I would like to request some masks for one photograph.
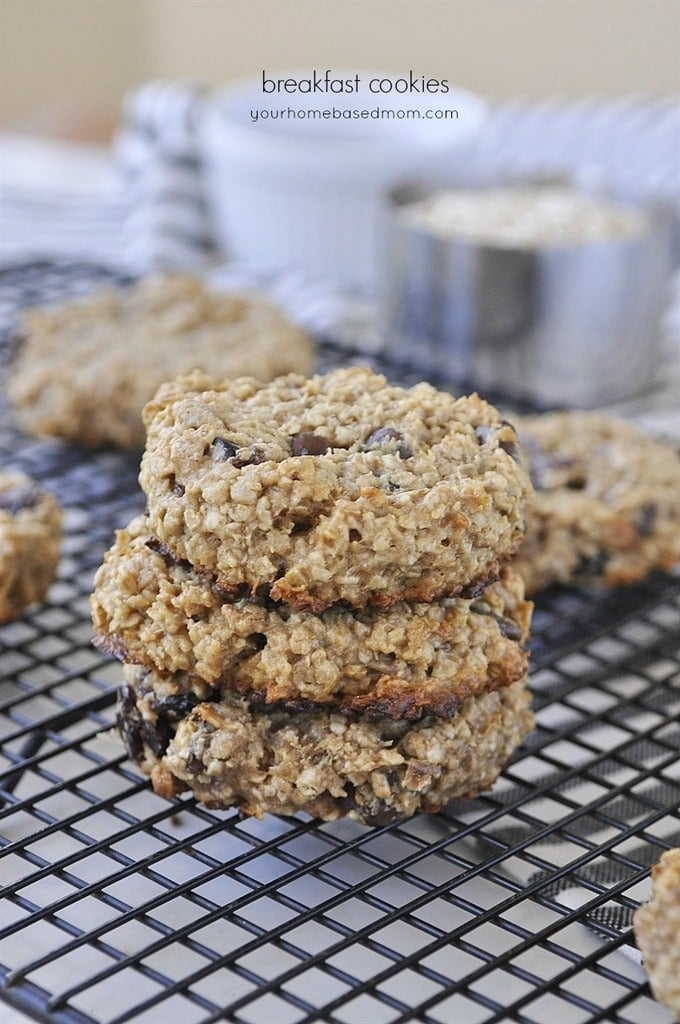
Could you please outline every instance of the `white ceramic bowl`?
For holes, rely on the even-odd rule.
[[[266,271],[300,270],[315,278],[324,278],[345,291],[371,293],[380,281],[387,227],[389,188],[412,175],[438,177],[455,171],[458,162],[477,137],[486,119],[486,104],[479,98],[458,88],[445,94],[369,93],[368,82],[377,77],[393,83],[401,76],[362,71],[333,71],[335,77],[345,79],[360,75],[360,92],[325,95],[263,93],[262,77],[242,80],[216,90],[206,104],[198,131],[205,178],[206,196],[219,246],[226,254]],[[305,79],[311,72],[276,73],[276,78]],[[309,109],[341,112],[327,117],[309,115]],[[444,116],[445,110],[458,110],[457,119]],[[369,110],[369,116],[357,117],[352,111]],[[393,114],[377,117],[376,110],[390,110]],[[418,111],[420,116],[406,115],[406,111]]]

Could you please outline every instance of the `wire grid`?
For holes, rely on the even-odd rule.
[[[523,1022],[573,1024],[593,1021],[663,1024],[672,1018],[651,996],[630,935],[632,911],[649,892],[649,867],[667,847],[680,844],[680,591],[678,576],[659,575],[615,595],[557,587],[539,598],[534,619],[531,681],[538,726],[491,792],[473,801],[452,803],[441,813],[382,828],[270,816],[261,821],[206,809],[185,796],[170,802],[154,795],[111,729],[120,667],[92,647],[88,600],[94,573],[114,532],[144,507],[134,458],[116,452],[88,454],[55,441],[31,441],[14,431],[0,415],[0,466],[20,466],[53,490],[65,507],[65,538],[59,576],[45,605],[0,628],[0,998],[41,1021],[110,1024],[174,1020],[187,1024],[224,1020],[254,1024],[324,1021],[351,1024]]]

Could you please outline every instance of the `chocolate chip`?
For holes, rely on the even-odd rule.
[[[36,507],[40,499],[40,491],[35,487],[30,485],[11,488],[0,492],[0,509],[14,515],[25,509]]]
[[[159,716],[154,724],[143,719],[142,737],[145,744],[149,747],[156,757],[161,757],[164,755],[173,733],[172,729],[167,718]]]
[[[154,701],[154,707],[160,707],[162,713],[158,713],[154,721],[144,718],[137,705],[137,695],[133,685],[125,684],[120,688],[116,720],[118,728],[129,755],[135,761],[142,761],[146,746],[157,757],[163,756],[174,731],[170,723],[173,718],[177,719],[183,717],[178,707],[172,708],[173,697],[164,702]]]
[[[377,446],[389,440],[395,439],[400,440],[403,435],[393,427],[382,427],[373,432],[364,442],[366,448]]]
[[[538,448],[530,448],[530,473],[532,484],[536,490],[545,490],[549,485],[548,477],[555,473],[560,474],[574,468],[577,464],[575,459],[565,456],[551,455]],[[525,442],[525,449],[529,447]]]
[[[294,522],[291,531],[291,536],[299,535],[307,533],[314,527],[314,520],[302,519],[301,520]]]
[[[210,448],[212,461],[230,462],[235,468],[239,469],[245,466],[261,463],[265,458],[264,452],[253,444],[249,447],[248,454],[244,456],[239,454],[245,450],[231,442],[219,436],[212,441]]]
[[[251,633],[246,638],[247,643],[253,646],[257,650],[262,650],[267,644],[267,638],[265,634],[261,633]]]
[[[513,641],[520,641],[522,635],[521,630],[517,623],[512,620],[493,611],[490,606],[483,602],[474,602],[470,607],[473,612],[490,617],[496,621],[502,636]]]
[[[637,525],[637,531],[640,537],[645,537],[650,536],[655,526],[658,514],[658,509],[654,504],[650,503],[641,507]]]
[[[317,456],[326,453],[331,447],[330,441],[322,435],[318,435],[310,432],[301,432],[291,437],[290,441],[292,456]]]
[[[27,333],[16,328],[10,329],[4,340],[9,361],[12,362],[17,358],[21,349],[25,346],[28,339]]]
[[[592,556],[583,556],[577,566],[576,573],[577,577],[595,577],[600,575],[609,560],[609,554],[604,551],[600,551]]]
[[[251,708],[262,708],[266,703],[266,692],[263,690],[250,690],[248,693],[248,701]],[[270,727],[274,728],[274,722],[272,722]],[[283,723],[281,723],[278,728],[281,728]]]
[[[369,796],[367,800],[357,800],[356,795],[356,787],[351,783],[346,783],[346,796],[339,800],[340,805],[345,812],[353,812],[359,820],[368,825],[376,827],[381,827],[392,824],[399,820],[399,814],[383,800],[374,795]]]
[[[248,465],[254,465],[262,463],[265,459],[265,455],[263,451],[252,444],[249,449],[249,452],[246,458],[241,457],[233,459],[232,462],[235,468],[242,468]]]
[[[168,484],[171,490],[172,494],[178,497],[183,497],[185,493],[185,488],[183,484],[179,483],[173,473],[168,479]]]
[[[190,750],[185,760],[185,766],[188,773],[192,775],[198,775],[205,769],[202,761],[194,752]]]
[[[497,619],[501,634],[506,638],[516,642],[520,642],[522,634],[520,627],[512,620],[506,617],[499,617]]]
[[[519,463],[521,460],[521,450],[518,442],[514,439],[499,439],[498,444],[515,461]],[[492,435],[493,431],[489,425],[483,424],[474,429],[476,436],[480,444],[485,444]],[[501,424],[514,430],[508,420],[502,420]]]
[[[151,536],[144,542],[145,546],[160,556],[168,566],[176,565],[186,569],[193,569],[188,560],[178,558],[171,552],[167,546],[157,538]]]
[[[219,436],[213,440],[210,447],[211,451],[211,456],[214,461],[227,461],[235,457],[238,453],[239,447],[231,442]]]
[[[513,440],[500,440],[499,445],[515,462],[520,463],[521,461],[521,450],[519,444]]]
[[[394,427],[388,426],[377,429],[367,437],[362,447],[364,452],[381,446],[390,441],[397,441],[401,442],[397,447],[397,454],[403,459],[411,458],[413,453],[410,447],[403,437],[403,434]]]
[[[134,688],[128,685],[123,685],[120,690],[116,718],[117,726],[129,755],[134,761],[140,761],[143,755],[142,720],[136,705],[136,696]]]
[[[490,584],[498,580],[499,576],[498,572],[490,572],[487,576],[479,578],[470,582],[461,589],[459,595],[462,599],[471,600],[479,597],[483,594]]]
[[[157,711],[165,716],[171,721],[178,721],[185,717],[199,702],[199,698],[194,693],[180,693],[164,698],[154,697],[154,707]]]
[[[378,801],[371,804],[369,810],[362,813],[362,819],[366,825],[378,828],[385,827],[396,823],[401,819],[401,815],[382,801]]]

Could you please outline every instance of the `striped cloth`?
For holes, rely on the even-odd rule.
[[[0,213],[2,217],[0,260],[52,256],[87,257],[139,272],[157,268],[195,268],[213,261],[217,255],[202,187],[200,160],[195,140],[196,121],[209,96],[204,88],[193,83],[151,82],[132,92],[124,101],[120,128],[112,152],[100,154],[97,174],[92,155],[66,157],[65,148],[38,142],[26,143],[24,159],[16,161],[20,143],[0,140]],[[618,99],[550,100],[535,102],[520,100],[495,105],[475,150],[466,160],[466,178],[482,183],[493,179],[567,173],[590,183],[604,183],[616,192],[632,197],[654,197],[672,203],[680,214],[680,98],[625,97]],[[45,167],[40,180],[36,180],[35,167]]]
[[[612,99],[593,97],[575,101],[551,99],[540,102],[517,101],[500,104],[494,109],[473,158],[471,172],[479,182],[501,176],[511,177],[568,172],[585,184],[602,185],[625,197],[663,199],[680,209],[680,96],[649,98],[631,96]]]
[[[195,128],[206,91],[199,86],[170,82],[148,83],[125,99],[123,110],[122,124],[115,146],[115,159],[120,174],[121,188],[127,199],[128,210],[122,226],[122,242],[127,262],[136,268],[182,269],[200,266],[215,253],[209,218],[201,185],[201,172],[195,137]]]

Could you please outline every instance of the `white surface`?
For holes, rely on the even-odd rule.
[[[36,258],[82,258],[119,265],[123,254],[121,227],[127,204],[120,187],[111,153],[107,148],[22,136],[0,135],[0,261],[10,262]]]
[[[0,1024],[23,1024],[31,1019],[8,1006],[0,1003]]]
[[[7,134],[0,137],[0,188],[20,187],[24,190],[34,189],[38,193],[56,188],[63,194],[80,195],[91,192],[98,192],[103,200],[116,189],[110,153],[108,147],[71,143],[55,139]]]

